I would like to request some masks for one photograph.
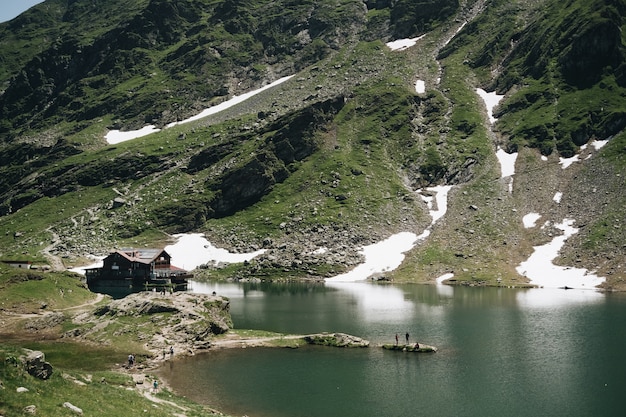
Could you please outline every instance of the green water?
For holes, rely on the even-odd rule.
[[[394,416],[623,416],[626,405],[622,401],[626,388],[626,295],[564,290],[523,290],[488,288],[455,288],[415,285],[403,286],[356,283],[330,287],[322,285],[195,285],[195,292],[219,292],[231,298],[231,311],[236,327],[262,329],[290,333],[340,331],[363,337],[373,342],[369,349],[346,349],[315,347],[296,349],[247,348],[216,351],[172,363],[161,372],[177,392],[233,415],[247,415],[251,417]],[[414,354],[384,351],[375,345],[392,342],[397,332],[403,340],[406,331],[412,339],[437,346],[440,351],[434,354]]]

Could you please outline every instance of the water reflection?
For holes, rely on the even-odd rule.
[[[517,301],[520,306],[539,308],[537,307],[552,308],[569,304],[590,303],[597,303],[605,300],[606,295],[598,291],[592,290],[568,290],[548,288],[538,289],[529,289],[517,292]]]
[[[389,285],[375,285],[365,282],[327,282],[326,286],[351,295],[355,300],[355,304],[358,308],[358,313],[362,319],[368,322],[396,320],[403,320],[414,315],[414,304],[412,301],[405,299],[405,294],[400,288]]]
[[[363,282],[335,284],[209,284],[195,285],[193,290],[230,296],[233,319],[237,327],[263,329],[289,333],[304,333],[322,331],[344,331],[371,340],[372,348],[355,351],[325,348],[214,351],[175,364],[164,376],[176,390],[198,401],[204,401],[234,415],[279,416],[317,416],[375,417],[386,415],[482,416],[487,415],[622,415],[621,392],[626,384],[626,376],[619,364],[623,362],[623,347],[626,343],[626,296],[574,290],[483,288],[450,287],[443,292],[435,285],[384,285]],[[439,352],[430,356],[383,351],[377,344],[392,342],[394,334],[406,331],[415,339],[438,346]]]

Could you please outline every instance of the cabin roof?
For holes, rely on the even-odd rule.
[[[167,257],[171,257],[164,250],[160,249],[122,249],[120,250],[116,250],[113,254],[117,253],[132,262],[137,262],[146,264],[150,263],[164,253]]]

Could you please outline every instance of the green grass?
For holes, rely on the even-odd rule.
[[[0,269],[0,305],[4,309],[11,309],[24,312],[35,312],[59,309],[63,309],[87,302],[95,297],[86,287],[77,274],[70,273],[42,272],[31,270],[21,270],[1,264]]]
[[[150,416],[162,417],[169,416],[181,412],[180,408],[170,403],[153,403],[132,389],[135,385],[131,377],[105,369],[113,357],[118,357],[123,361],[125,357],[110,350],[92,349],[82,346],[75,349],[70,345],[33,344],[32,347],[42,348],[54,370],[50,379],[43,381],[30,376],[19,363],[13,360],[23,353],[16,347],[0,344],[0,379],[3,384],[2,402],[0,402],[0,415],[26,415],[25,408],[30,405],[35,405],[37,414],[53,417],[63,417],[68,415],[68,409],[63,407],[63,402],[68,402],[82,409],[85,415],[109,416],[114,417],[119,416],[121,412],[128,415],[142,415],[148,412]],[[165,390],[161,390],[157,397],[173,401],[185,407],[185,416],[210,416],[217,415],[203,407],[189,402]],[[15,393],[18,387],[25,387],[29,392]],[[154,376],[148,376],[146,381],[150,381]]]

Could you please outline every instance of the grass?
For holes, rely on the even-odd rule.
[[[139,365],[147,360],[149,353],[145,351],[142,340],[160,331],[163,321],[171,321],[171,314],[164,313],[148,317],[140,316],[117,317],[109,322],[107,317],[101,318],[103,326],[89,337],[78,342],[69,338],[60,337],[65,331],[77,328],[94,330],[95,323],[81,324],[72,323],[69,312],[63,314],[60,323],[52,328],[48,327],[32,331],[23,325],[28,320],[29,325],[52,315],[39,315],[36,319],[13,316],[2,318],[2,340],[0,344],[0,415],[25,415],[27,406],[35,405],[37,415],[56,416],[67,416],[68,411],[62,404],[68,402],[82,409],[85,414],[104,416],[118,416],[122,410],[131,415],[139,415],[148,412],[155,416],[170,416],[183,410],[186,416],[205,416],[222,415],[190,402],[162,388],[156,396],[158,402],[151,401],[140,394],[141,386],[137,386],[131,376],[119,371],[130,352],[135,353]],[[22,271],[0,264],[0,311],[15,313],[39,312],[42,302],[46,304],[45,310],[60,312],[93,300],[94,294],[87,290],[72,274],[48,272]],[[24,354],[23,348],[42,351],[53,368],[53,374],[47,381],[40,380],[28,374],[18,358]],[[144,373],[143,378],[149,381],[157,377]],[[17,387],[25,387],[28,392],[18,393]]]
[[[85,303],[94,298],[94,294],[90,292],[77,274],[66,272],[61,273],[53,272],[42,272],[31,270],[20,270],[1,264],[0,269],[0,306],[21,312],[37,312],[44,310],[55,310],[62,309]]]
[[[0,407],[0,415],[25,415],[25,407],[35,404],[37,414],[53,417],[63,417],[68,415],[68,409],[63,407],[63,403],[68,402],[82,409],[85,415],[112,416],[119,416],[120,410],[129,415],[142,415],[149,411],[149,415],[158,417],[170,416],[181,411],[180,407],[169,402],[155,403],[140,395],[134,388],[135,384],[130,376],[114,372],[104,369],[115,352],[101,349],[86,349],[83,345],[75,350],[69,344],[60,345],[55,349],[54,345],[35,344],[31,346],[45,349],[46,358],[52,365],[54,370],[52,376],[47,380],[39,380],[29,375],[15,359],[22,354],[19,348],[0,343],[0,379],[3,384],[3,391],[14,393],[3,397]],[[215,415],[204,407],[189,402],[179,397],[174,398],[167,390],[161,390],[157,397],[170,400],[175,399],[177,403],[185,407],[185,416],[211,416]],[[22,393],[16,393],[18,387],[24,387],[29,391]]]

